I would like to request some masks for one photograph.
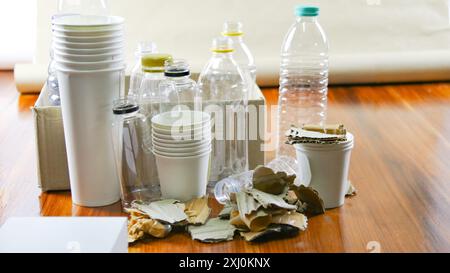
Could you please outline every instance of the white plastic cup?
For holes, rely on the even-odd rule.
[[[209,165],[211,153],[211,149],[201,155],[189,157],[180,157],[176,158],[163,156],[155,153],[156,162],[159,176],[162,198],[167,199],[175,199],[183,202],[191,200],[195,198],[199,198],[206,195]]]
[[[124,91],[124,67],[116,69],[83,72],[57,69],[57,73],[61,98],[62,111],[70,179],[72,198],[73,203],[81,206],[92,207],[99,207],[113,204],[120,200],[120,188],[115,165],[111,136],[111,125],[113,120],[112,107],[114,100],[120,98]]]
[[[347,136],[347,141],[335,144],[298,144],[294,145],[297,153],[297,159],[300,169],[303,160],[307,160],[311,169],[311,181],[310,186],[318,191],[325,204],[326,210],[343,206],[345,202],[345,196],[348,190],[348,176],[352,149],[354,148],[354,139],[353,135],[349,133]]]

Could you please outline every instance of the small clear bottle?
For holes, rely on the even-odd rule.
[[[138,97],[140,89],[144,75],[144,72],[142,66],[142,59],[145,55],[157,53],[157,48],[156,44],[152,42],[148,42],[144,41],[139,43],[135,53],[136,63],[133,68],[130,75],[130,83],[129,87],[128,96],[133,96]]]
[[[244,172],[248,170],[248,134],[247,130],[248,126],[248,82],[245,74],[234,59],[233,54],[234,50],[232,40],[227,37],[220,37],[213,40],[212,56],[200,75],[198,83],[202,93],[204,106],[204,111],[211,114],[213,121],[213,145],[211,170],[209,187],[210,191],[214,188],[216,182],[226,177]]]
[[[202,96],[196,82],[190,78],[191,74],[189,65],[186,60],[178,59],[165,61],[165,80],[160,85],[160,89],[162,106],[161,112],[166,112],[174,110],[180,111],[185,110],[202,111]]]
[[[134,201],[150,202],[160,200],[161,196],[158,177],[156,168],[156,164],[152,164],[152,152],[148,149],[144,143],[145,139],[150,137],[145,135],[150,131],[144,129],[148,127],[147,121],[148,117],[140,111],[140,107],[133,98],[128,98],[115,101],[113,106],[114,122],[112,126],[112,138],[116,164],[121,186],[122,204],[124,208],[129,208]]]
[[[249,48],[245,43],[243,38],[244,36],[243,25],[241,22],[229,21],[224,23],[222,35],[228,37],[232,40],[235,51],[233,55],[235,60],[244,71],[248,73],[252,82],[255,83],[256,81],[256,67],[254,58]]]

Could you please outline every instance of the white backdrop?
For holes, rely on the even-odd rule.
[[[35,48],[34,46],[36,38],[35,36],[36,14],[36,0],[20,0],[8,1],[4,0],[0,2],[0,69],[12,69],[16,63],[32,62]]]
[[[222,23],[226,20],[240,20],[245,24],[245,38],[256,58],[260,84],[271,85],[278,83],[279,53],[283,38],[294,19],[294,7],[299,4],[314,4],[322,7],[320,20],[329,38],[331,45],[331,79],[332,83],[440,80],[450,79],[450,0],[318,0],[312,1],[284,0],[119,0],[110,0],[112,13],[126,18],[127,56],[129,67],[134,62],[133,53],[138,40],[151,40],[157,43],[160,51],[172,53],[176,57],[188,59],[196,72],[200,71],[208,58],[211,39],[221,32]],[[46,63],[48,59],[48,49],[50,45],[50,18],[56,9],[56,0],[38,0],[37,63]]]

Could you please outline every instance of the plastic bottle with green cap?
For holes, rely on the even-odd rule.
[[[234,50],[234,58],[241,67],[245,72],[249,73],[250,78],[253,83],[256,81],[256,67],[254,58],[249,48],[244,42],[244,38],[243,24],[240,22],[232,21],[228,21],[224,23],[222,35],[230,38],[233,42]]]
[[[211,193],[217,181],[234,174],[242,173],[248,169],[248,136],[247,131],[248,117],[246,114],[248,110],[248,84],[245,74],[233,57],[234,50],[232,40],[227,37],[220,37],[213,40],[212,52],[212,56],[203,70],[199,78],[199,87],[202,93],[204,110],[212,115],[214,125],[213,130],[214,139],[213,144],[209,189]]]
[[[139,91],[142,81],[144,74],[142,70],[141,60],[144,55],[157,53],[157,48],[156,44],[152,42],[148,42],[144,41],[139,43],[135,53],[136,62],[131,72],[130,77],[130,85],[128,93],[129,96],[138,97],[139,95]]]
[[[314,6],[299,6],[295,8],[296,19],[294,23],[289,30],[286,36],[282,47],[280,75],[280,82],[278,122],[278,141],[277,156],[289,156],[295,158],[296,154],[292,146],[284,144],[285,140],[285,132],[289,130],[292,125],[313,124],[321,125],[325,123],[327,111],[328,77],[329,71],[329,45],[324,31],[318,20],[320,9]]]

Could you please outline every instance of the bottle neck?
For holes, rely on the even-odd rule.
[[[214,50],[212,56],[215,58],[231,58],[234,52],[235,51],[229,52],[214,52]]]
[[[296,18],[297,22],[316,23],[318,18],[317,16],[297,16]]]

